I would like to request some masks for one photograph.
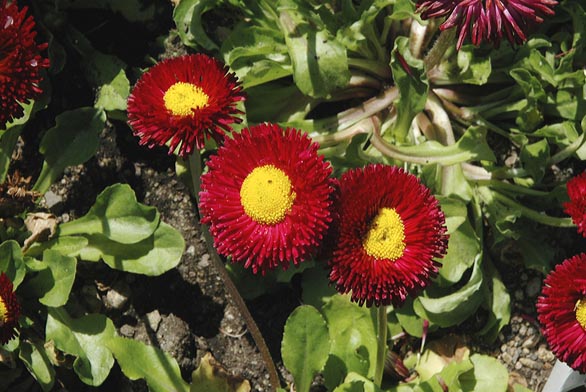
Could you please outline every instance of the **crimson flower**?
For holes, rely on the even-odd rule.
[[[572,220],[577,226],[579,233],[586,237],[586,172],[583,173],[567,181],[567,190],[570,200],[570,201],[563,204],[564,210],[572,219]]]
[[[541,295],[538,299],[537,304],[538,319],[542,326],[542,331],[553,353],[562,361],[567,363],[570,367],[583,373],[586,373],[586,254],[582,253],[566,260],[562,263],[557,265],[553,271],[546,277]]]
[[[513,44],[520,44],[527,40],[527,32],[536,24],[542,23],[545,17],[555,14],[552,8],[559,3],[555,0],[419,0],[417,4],[417,11],[421,13],[422,19],[426,19],[447,16],[446,20],[439,26],[441,31],[456,27],[458,36],[457,49],[461,48],[466,36],[470,36],[472,43],[477,46],[483,41],[492,42],[495,46],[499,45],[504,35]]]
[[[9,2],[3,0],[0,6],[0,129],[4,129],[7,122],[23,116],[24,112],[22,104],[26,104],[43,92],[39,86],[42,79],[41,70],[49,67],[49,60],[42,57],[40,52],[47,48],[47,44],[36,44],[35,40],[36,34],[34,30],[35,22],[31,16],[27,16],[27,6],[19,10],[15,1]]]
[[[231,257],[233,262],[243,262],[246,268],[252,268],[254,273],[262,273],[280,266],[286,270],[292,261],[295,265],[314,256],[332,220],[331,197],[333,189],[332,168],[317,152],[319,146],[301,131],[289,128],[285,130],[274,124],[261,124],[243,130],[232,139],[228,139],[208,161],[208,171],[201,178],[200,207],[203,223],[210,224],[210,231],[214,238],[214,245],[220,254]]]
[[[140,144],[150,147],[161,146],[169,142],[169,154],[179,148],[178,154],[184,157],[190,154],[195,148],[200,149],[204,147],[205,141],[211,137],[218,142],[222,141],[225,133],[232,130],[231,124],[243,121],[237,115],[243,113],[236,108],[237,102],[245,100],[245,95],[235,75],[218,60],[203,54],[194,54],[165,60],[154,66],[142,76],[133,89],[128,99],[128,122],[140,140]]]
[[[0,275],[0,345],[6,344],[9,341],[16,335],[15,328],[17,326],[20,313],[20,308],[13,290],[13,284],[3,271]]]
[[[351,299],[360,304],[401,306],[409,294],[414,294],[426,286],[431,279],[437,275],[440,264],[433,258],[442,258],[447,252],[448,237],[444,214],[441,210],[438,201],[416,177],[395,166],[377,164],[347,171],[340,179],[340,193],[337,205],[339,217],[337,241],[330,260],[330,281],[336,284],[337,290],[342,293],[351,292]]]

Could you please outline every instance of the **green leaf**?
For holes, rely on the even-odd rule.
[[[127,106],[127,101],[130,91],[130,84],[125,72],[124,69],[120,69],[114,78],[109,83],[101,85],[98,90],[94,107],[103,109],[107,111],[120,110],[126,110]]]
[[[551,263],[554,258],[555,252],[551,245],[548,242],[547,236],[540,233],[535,234],[534,231],[524,230],[520,230],[521,236],[515,243],[524,263],[525,267],[533,269],[540,272],[545,276],[551,271]]]
[[[29,119],[33,111],[35,105],[35,101],[31,101],[27,104],[22,105],[24,113],[22,117],[15,119],[5,125],[5,130],[0,130],[0,183],[3,183],[8,172],[9,166],[12,161],[13,152],[19,137],[26,123]]]
[[[100,258],[113,269],[152,276],[157,276],[177,266],[181,259],[185,246],[183,238],[177,230],[161,221],[153,235],[137,243],[131,245],[115,242],[100,234],[87,235],[88,246],[81,251],[80,256],[83,260],[92,261],[98,261]]]
[[[155,207],[151,207],[137,202],[135,194],[128,184],[116,184],[108,187],[98,195],[95,203],[86,215],[76,220],[59,225],[58,236],[86,234],[100,234],[111,240],[124,244],[133,244],[150,237],[158,226],[160,221],[160,216]]]
[[[107,348],[107,344],[115,335],[115,329],[112,321],[102,314],[90,314],[77,319],[72,319],[63,308],[53,308],[49,307],[46,328],[46,341],[53,341],[57,349],[76,357],[73,367],[80,380],[90,386],[100,386],[107,377],[113,365],[114,361],[111,351]]]
[[[203,28],[202,19],[203,14],[221,3],[219,0],[182,0],[175,8],[173,12],[173,19],[177,27],[177,30],[184,45],[193,48],[200,46],[207,50],[214,50],[218,49],[218,45],[210,39]]]
[[[550,155],[549,145],[547,140],[543,139],[533,144],[524,145],[521,150],[520,157],[523,167],[534,180],[536,182],[540,182],[544,175]]]
[[[405,140],[413,119],[417,114],[423,110],[426,102],[429,89],[429,84],[427,79],[427,75],[423,67],[423,61],[414,57],[409,50],[409,39],[406,37],[398,37],[395,41],[394,47],[391,53],[391,60],[390,64],[392,71],[394,80],[399,90],[399,98],[394,102],[397,113],[397,118],[394,126],[395,130],[394,135],[399,141]]]
[[[284,364],[293,376],[297,391],[309,391],[312,382],[314,377],[324,366],[329,356],[330,344],[330,340],[325,320],[316,308],[308,305],[303,305],[296,308],[288,318],[284,328],[284,333],[281,348],[281,352]]]
[[[318,16],[312,14],[300,4],[292,0],[280,0],[279,5],[279,19],[293,67],[293,76],[295,83],[301,92],[312,97],[328,97],[336,89],[346,86],[350,78],[347,55],[344,46],[340,44],[330,32]]]
[[[45,242],[35,242],[27,251],[27,256],[34,257],[40,257],[46,249],[51,249],[65,256],[70,256],[74,257],[78,256],[81,250],[88,245],[88,241],[85,237],[79,236],[60,236]]]
[[[353,371],[368,377],[373,377],[376,360],[377,341],[375,316],[374,309],[359,306],[349,300],[348,296],[336,295],[322,307],[322,312],[327,322],[331,344],[330,355],[323,371],[326,388],[331,389],[340,384],[349,372]]]
[[[36,295],[40,296],[39,302],[46,306],[58,307],[66,304],[75,280],[75,274],[78,260],[73,257],[65,256],[54,250],[48,249],[43,254],[43,263],[47,268],[43,269],[32,279],[27,287],[32,288]]]
[[[469,221],[465,220],[455,231],[448,231],[449,235],[448,251],[445,257],[441,260],[442,266],[438,274],[442,277],[441,285],[454,284],[460,281],[465,271],[469,269],[477,258],[481,250],[480,240],[476,234]]]
[[[498,272],[490,260],[486,259],[483,264],[485,279],[491,285],[484,285],[485,291],[484,297],[487,299],[487,307],[489,311],[488,319],[484,327],[477,333],[482,336],[489,342],[494,342],[502,328],[509,324],[511,313],[510,296]]]
[[[222,45],[221,51],[224,55],[224,60],[236,74],[245,89],[263,84],[288,76],[292,75],[293,71],[284,38],[280,30],[272,26],[256,26],[243,23],[238,25]]]
[[[486,392],[503,392],[507,391],[508,381],[508,373],[505,367],[495,358],[479,354],[473,354],[470,358],[475,368],[459,376],[463,391]]]
[[[99,135],[104,126],[106,118],[104,112],[94,108],[84,107],[60,113],[56,119],[56,125],[47,131],[40,143],[40,151],[45,160],[43,166],[33,190],[44,193],[49,187],[62,173],[66,167],[84,163],[94,155],[99,143]]]
[[[440,70],[447,75],[450,83],[463,83],[477,85],[483,85],[487,83],[492,71],[491,60],[489,56],[483,54],[480,49],[472,45],[464,45],[458,50],[453,52],[451,57],[440,63]]]
[[[273,82],[253,87],[247,90],[248,98],[246,101],[246,114],[249,122],[262,122],[266,121],[279,122],[290,122],[299,116],[303,119],[312,107],[313,98],[303,95],[297,86],[290,84]],[[298,127],[310,132],[307,127]],[[266,102],[271,102],[271,105],[266,105]]]
[[[9,240],[0,244],[0,272],[5,272],[7,276],[13,284],[13,289],[16,290],[16,289],[24,279],[26,272],[26,268],[23,257],[22,251],[19,244],[13,240]]]
[[[482,292],[481,288],[483,281],[483,277],[481,265],[482,255],[478,254],[475,259],[471,276],[468,282],[462,287],[454,292],[441,292],[445,295],[439,295],[432,297],[428,297],[427,289],[422,296],[417,297],[414,301],[414,309],[417,315],[430,321],[442,327],[447,327],[459,324],[474,313],[482,301]]]
[[[373,381],[361,375],[354,372],[350,372],[346,377],[343,384],[339,385],[333,392],[382,392],[382,389],[374,384]]]
[[[145,379],[149,387],[149,390],[155,392],[165,392],[169,391],[184,392],[189,392],[189,385],[183,380],[178,364],[170,355],[155,347],[149,346],[141,342],[121,337],[113,337],[106,342],[106,345],[114,355],[123,373],[131,380]]]
[[[467,213],[468,215],[466,204],[457,198],[438,195],[437,198],[440,203],[441,209],[444,212],[446,225],[449,233],[455,232],[459,227],[467,221]]]
[[[31,374],[40,385],[43,391],[50,391],[54,385],[55,379],[55,371],[42,344],[28,341],[21,341],[19,348],[19,357],[23,362]]]
[[[392,147],[400,154],[408,155],[412,157],[419,157],[425,159],[425,164],[441,163],[443,165],[451,165],[468,161],[479,161],[481,160],[495,162],[496,158],[492,150],[486,141],[486,128],[478,126],[471,126],[454,145],[445,146],[436,141],[427,141],[418,145],[396,146]]]
[[[328,283],[328,273],[325,269],[318,265],[319,266],[314,267],[303,272],[301,286],[302,284],[302,299],[304,304],[311,305],[320,310],[331,298],[337,295],[337,292],[334,286]]]

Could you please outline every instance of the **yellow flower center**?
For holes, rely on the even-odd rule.
[[[575,315],[576,319],[585,331],[586,329],[586,302],[583,298],[582,300],[578,300],[575,306]]]
[[[367,254],[378,259],[386,259],[394,261],[402,256],[406,246],[405,242],[404,225],[400,215],[392,208],[381,208],[377,216],[373,219],[368,232],[363,242],[363,247]]]
[[[296,197],[296,195],[292,188],[291,182],[286,173],[272,165],[266,165],[257,167],[249,173],[243,182],[240,191],[240,195],[241,203],[246,214],[252,218],[255,222],[262,224],[270,225],[278,223],[282,221],[290,210]]]
[[[208,103],[209,97],[201,88],[190,83],[182,82],[177,82],[170,87],[163,96],[165,106],[173,115],[180,116],[188,116],[192,115],[194,109],[199,109],[205,107]]]
[[[5,323],[7,319],[8,314],[8,311],[5,303],[1,296],[0,297],[0,327],[2,327]]]

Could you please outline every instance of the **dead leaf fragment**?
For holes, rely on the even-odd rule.
[[[206,392],[210,391],[221,392],[250,392],[251,389],[249,381],[237,376],[231,375],[208,351],[201,360],[200,366],[192,373],[192,379],[191,392]]]
[[[48,213],[37,212],[39,213],[29,213],[24,221],[27,228],[32,234],[25,240],[23,249],[28,249],[32,243],[46,241],[54,235],[57,227],[57,219],[55,215]]]

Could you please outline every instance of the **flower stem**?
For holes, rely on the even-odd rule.
[[[201,224],[200,226],[210,258],[224,285],[225,289],[228,293],[234,304],[238,308],[255,343],[266,365],[269,375],[269,380],[274,391],[280,386],[279,377],[272,357],[264,339],[246,304],[228,273],[222,260],[213,245],[213,239],[206,224]],[[198,200],[200,188],[200,177],[202,173],[201,158],[199,150],[197,148],[194,153],[188,156],[189,169],[196,201]]]
[[[376,364],[374,376],[374,381],[375,385],[379,387],[381,386],[384,367],[386,355],[387,345],[387,306],[377,306],[378,342]]]
[[[427,54],[424,59],[424,64],[427,73],[437,65],[438,65],[443,57],[447,51],[454,43],[454,39],[456,34],[456,29],[452,28],[447,30],[442,31],[439,36],[432,48]]]
[[[523,216],[536,222],[554,227],[567,228],[576,227],[572,222],[571,218],[559,218],[550,216],[539,212],[530,208],[524,206],[509,197],[505,196],[498,192],[492,191],[492,193],[495,199],[501,202],[509,207],[516,209],[521,212],[522,216]]]

